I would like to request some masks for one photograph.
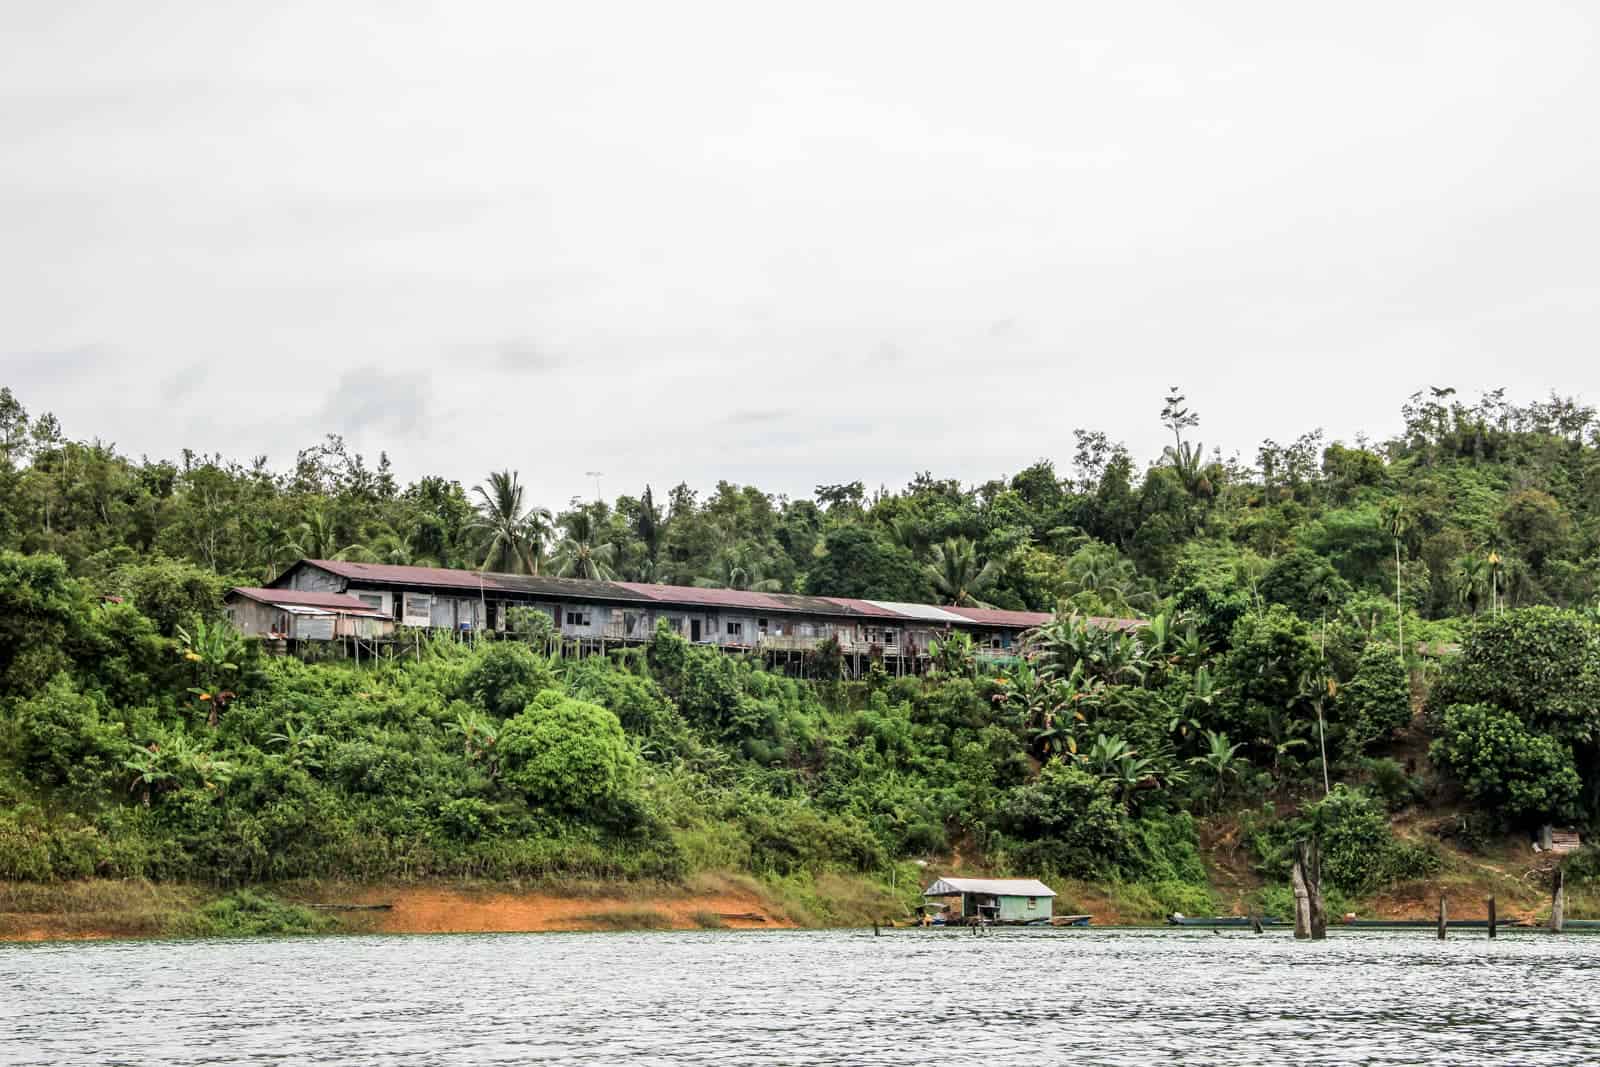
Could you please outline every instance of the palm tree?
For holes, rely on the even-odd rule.
[[[1067,577],[1062,586],[1063,597],[1076,609],[1126,616],[1153,606],[1156,598],[1146,582],[1140,579],[1132,563],[1120,556],[1114,547],[1095,542],[1081,548],[1065,561]]]
[[[952,538],[932,548],[932,560],[925,569],[935,589],[944,601],[955,606],[988,607],[977,597],[996,580],[998,569],[993,560],[979,563],[974,542],[965,538]]]
[[[482,569],[516,573],[520,571],[537,575],[544,545],[551,531],[551,516],[547,509],[535,507],[524,510],[524,488],[519,484],[517,472],[505,470],[490,473],[487,485],[476,485],[473,490],[479,499],[475,516],[467,528],[482,531],[487,540]]]
[[[294,541],[286,546],[290,553],[301,558],[334,560],[365,559],[369,554],[366,548],[357,542],[338,548],[336,524],[322,507],[316,506],[308,510],[306,519],[297,528]]]
[[[1458,561],[1455,573],[1457,601],[1468,608],[1473,615],[1477,614],[1490,563],[1485,558],[1474,556],[1465,556]]]
[[[663,538],[665,527],[660,511],[654,503],[652,488],[647,485],[640,499],[639,511],[634,523],[634,533],[644,547],[645,558],[640,567],[640,576],[648,580],[656,575],[660,549]]]
[[[766,578],[760,564],[751,559],[747,546],[740,546],[719,555],[711,564],[717,577],[699,577],[693,580],[694,586],[706,588],[723,588],[764,593],[781,591],[782,583],[777,579]]]
[[[1405,646],[1403,632],[1401,540],[1411,529],[1411,519],[1403,501],[1394,498],[1383,505],[1380,517],[1381,526],[1393,539],[1395,552],[1396,574],[1397,635],[1401,660],[1405,661]]]
[[[599,532],[590,511],[580,509],[562,518],[565,535],[555,548],[553,558],[558,576],[584,578],[592,580],[611,580],[614,576],[612,566],[616,551],[615,544],[598,544]]]

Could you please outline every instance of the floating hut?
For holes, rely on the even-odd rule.
[[[947,913],[950,922],[976,923],[981,922],[1026,924],[1051,922],[1056,893],[1040,881],[1032,879],[1001,879],[941,878],[924,890],[923,897],[927,900],[951,899],[952,905]]]

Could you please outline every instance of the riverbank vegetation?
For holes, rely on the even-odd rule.
[[[1141,918],[1218,906],[1217,837],[1236,841],[1243,889],[1273,893],[1295,835],[1320,835],[1330,889],[1351,902],[1450,874],[1459,858],[1553,821],[1589,829],[1600,812],[1600,426],[1592,410],[1563,399],[1517,407],[1495,394],[1468,406],[1439,390],[1406,402],[1403,431],[1387,443],[1265,442],[1252,465],[1206,452],[1192,437],[1198,420],[1175,392],[1160,412],[1174,443],[1143,470],[1108,436],[1080,431],[1072,475],[1045,463],[974,488],[920,476],[901,493],[831,485],[800,501],[724,484],[703,500],[687,487],[545,512],[504,472],[472,490],[435,477],[405,485],[332,439],[301,454],[290,472],[186,453],[180,462],[126,459],[99,441],[70,441],[50,416],[30,417],[7,391],[0,398],[0,880],[41,885],[91,878],[205,887],[212,930],[287,921],[257,889],[328,878],[362,883],[448,879],[680,883],[702,872],[744,872],[829,920],[818,881],[836,875],[907,901],[929,868],[1032,874],[1114,894]],[[405,655],[365,663],[269,657],[220,621],[221,591],[261,580],[299,556],[496,567],[853,596],[1059,609],[1019,660],[984,665],[959,636],[941,646],[929,677],[837,679],[823,657],[806,682],[663,632],[606,658],[562,659],[516,641],[422,640]]]

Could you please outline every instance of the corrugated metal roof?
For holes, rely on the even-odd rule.
[[[848,615],[876,618],[889,618],[898,619],[903,617],[889,609],[881,607],[870,601],[851,598],[831,597],[823,597],[825,601],[840,608],[845,608]]]
[[[536,597],[745,610],[759,613],[782,612],[830,616],[837,618],[917,621],[939,625],[973,625],[1025,630],[1051,621],[1048,613],[943,606],[837,597],[823,597],[786,593],[764,593],[727,589],[589,580],[331,560],[309,559],[298,562],[276,580],[283,583],[298,566],[312,566],[353,582],[491,593],[505,593]],[[1095,623],[1112,629],[1139,625],[1136,620],[1094,619]],[[270,590],[275,596],[284,590]]]
[[[235,587],[229,592],[272,606],[288,609],[317,609],[325,613],[337,613],[382,618],[387,618],[380,612],[375,611],[356,597],[347,594],[248,587]]]
[[[960,607],[953,606],[945,609],[964,620],[981,624],[1011,627],[1030,627],[1042,625],[1052,621],[1053,615],[1043,613],[984,608]]]
[[[901,602],[890,602],[873,600],[867,602],[904,618],[932,622],[946,625],[967,622],[964,617],[952,613],[952,609],[935,606]]]
[[[768,594],[723,588],[673,586],[626,582],[611,583],[642,595],[654,601],[703,606],[744,608],[757,611],[779,611],[792,610]]]
[[[314,559],[306,559],[295,565],[310,565],[347,579],[389,585],[427,586],[465,590],[475,593],[481,589],[486,592],[511,592],[534,596],[570,597],[579,596],[591,599],[642,602],[648,599],[619,583],[590,580],[436,568]]]
[[[1032,879],[999,879],[941,878],[928,887],[923,893],[924,897],[954,895],[962,893],[971,893],[1001,896],[1052,897],[1058,895],[1042,882]]]

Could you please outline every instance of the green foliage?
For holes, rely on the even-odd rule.
[[[1338,693],[1339,716],[1348,726],[1350,747],[1357,752],[1368,750],[1374,745],[1388,740],[1393,734],[1409,725],[1412,720],[1410,679],[1392,649],[1370,643],[1361,655],[1354,676],[1341,687]]]
[[[122,569],[117,576],[118,589],[127,595],[140,612],[152,621],[163,636],[176,636],[180,627],[193,627],[195,620],[209,621],[217,618],[227,584],[224,579],[208,569],[178,560],[162,559]]]
[[[67,665],[66,648],[86,609],[61,559],[47,556],[28,556],[0,550],[0,695],[21,695],[35,692]]]
[[[1001,813],[1008,832],[1025,842],[1015,851],[1015,862],[1023,869],[1080,878],[1114,871],[1127,837],[1126,817],[1110,783],[1082,769],[1056,760],[1045,765],[1034,782],[1013,790]]]
[[[1326,559],[1306,549],[1295,549],[1273,562],[1261,576],[1258,593],[1269,603],[1282,604],[1305,620],[1317,620],[1350,597],[1352,590],[1348,582],[1340,576]]]
[[[1426,877],[1438,870],[1439,862],[1434,852],[1396,839],[1383,805],[1366,793],[1339,785],[1324,799],[1305,805],[1297,819],[1272,822],[1252,834],[1251,843],[1261,861],[1261,870],[1270,877],[1287,882],[1295,840],[1314,837],[1321,843],[1323,882],[1334,890],[1354,895],[1376,892],[1396,882]]]
[[[287,903],[270,896],[247,889],[240,889],[213,900],[182,920],[174,931],[184,936],[205,937],[249,937],[302,935],[324,933],[334,928],[335,924],[331,918],[303,907]]]
[[[815,595],[859,598],[870,597],[899,601],[927,602],[932,599],[929,578],[910,551],[865,527],[851,525],[838,527],[826,536],[822,544],[823,554],[807,571],[806,591]]]
[[[310,444],[286,471],[205,456],[133,461],[98,441],[70,441],[55,420],[0,392],[0,878],[185,877],[224,883],[312,876],[671,877],[707,864],[761,871],[809,885],[828,867],[878,871],[893,858],[958,850],[973,862],[1144,879],[1146,902],[1200,900],[1186,810],[1297,796],[1319,774],[1318,711],[1343,762],[1393,808],[1416,798],[1416,778],[1380,754],[1409,717],[1408,674],[1439,670],[1434,647],[1463,639],[1428,701],[1438,760],[1485,810],[1517,819],[1600,817],[1600,675],[1594,606],[1600,591],[1600,444],[1593,410],[1560,398],[1518,406],[1493,393],[1470,405],[1441,390],[1408,399],[1393,439],[1352,447],[1308,433],[1287,444],[1264,442],[1252,466],[1207,455],[1179,390],[1162,411],[1170,448],[1148,466],[1101,432],[1079,431],[1070,476],[1046,461],[976,486],[921,473],[899,490],[846,481],[797,500],[730,483],[576,503],[557,515],[528,499],[516,471],[498,471],[475,493],[434,475],[403,486],[383,458],[371,465],[335,437]],[[222,589],[266,580],[299,556],[480,567],[910,601],[934,598],[1064,612],[1028,642],[1029,658],[991,676],[960,635],[939,641],[933,677],[847,680],[837,644],[811,655],[803,683],[659,631],[643,650],[573,663],[542,658],[554,635],[543,611],[510,610],[507,641],[422,640],[414,656],[363,663],[266,660],[216,619]],[[1429,654],[1395,656],[1401,632]],[[1127,628],[1089,622],[1102,615],[1141,619]]]
[[[475,651],[462,676],[460,695],[494,716],[507,719],[523,710],[542,692],[555,684],[555,675],[547,659],[531,650],[527,645],[515,642],[492,642]]]
[[[118,724],[104,723],[97,700],[79,693],[69,675],[59,673],[40,693],[18,705],[14,713],[16,752],[20,767],[32,780],[48,785],[92,789],[102,785],[101,777],[117,765],[120,754],[129,747]]]
[[[1505,612],[1497,617],[1478,620],[1467,632],[1459,656],[1450,660],[1428,700],[1435,711],[1453,704],[1484,703],[1508,710],[1525,725],[1570,740],[1592,741],[1600,728],[1600,628],[1581,614],[1542,606]]]
[[[637,802],[638,770],[634,754],[615,715],[603,707],[565,696],[557,690],[543,690],[522,712],[507,721],[497,741],[505,783],[521,792],[530,804],[553,812],[592,814],[607,820],[629,819]]]
[[[1433,760],[1458,780],[1474,803],[1500,814],[1511,825],[1528,825],[1572,817],[1582,788],[1570,747],[1552,736],[1531,732],[1510,710],[1482,704],[1454,704],[1445,709],[1440,737],[1434,742],[1431,753]]]

